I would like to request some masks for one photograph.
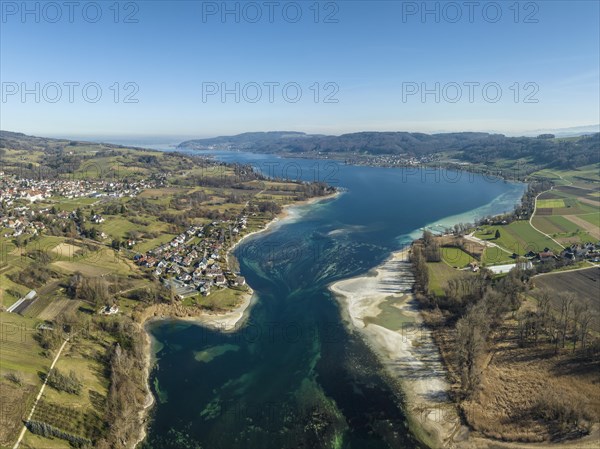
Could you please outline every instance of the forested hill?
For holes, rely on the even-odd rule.
[[[290,132],[270,132],[266,133],[247,133],[234,136],[185,141],[179,145],[179,149],[228,149],[249,150],[265,153],[323,153],[341,156],[362,155],[401,155],[418,157],[432,155],[438,153],[450,153],[454,159],[475,163],[490,162],[500,159],[526,159],[531,163],[541,166],[561,168],[574,168],[598,162],[600,158],[600,133],[585,136],[559,139],[550,134],[541,135],[537,137],[508,137],[501,134],[478,133],[472,132],[432,134],[401,132],[363,132],[333,136],[314,135]]]

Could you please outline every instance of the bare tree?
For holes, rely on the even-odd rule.
[[[565,342],[568,328],[569,318],[573,304],[575,298],[573,294],[569,293],[559,293],[558,297],[561,313],[560,312],[561,336],[561,340],[562,348],[566,347],[565,346]]]
[[[468,395],[472,394],[478,385],[481,377],[480,362],[486,350],[486,344],[489,328],[486,317],[487,313],[486,308],[480,303],[470,309],[468,313],[458,321],[456,326],[457,334],[457,345],[458,363],[460,367],[463,391]]]
[[[574,312],[574,334],[573,332],[574,346],[573,351],[575,351],[577,341],[579,341],[581,349],[585,350],[590,325],[596,317],[595,314],[590,310],[588,302],[581,305],[575,305]]]
[[[550,292],[546,289],[541,289],[539,294],[537,298],[538,300],[538,308],[540,316],[542,327],[546,330],[549,326],[549,322],[551,317],[550,313],[551,299]]]

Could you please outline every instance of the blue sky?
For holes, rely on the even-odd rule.
[[[75,2],[72,10],[62,2],[28,2],[26,15],[22,2],[1,1],[0,74],[2,85],[0,128],[41,135],[86,136],[210,136],[248,131],[289,130],[337,134],[364,130],[419,131],[423,132],[481,130],[515,134],[530,130],[590,125],[600,123],[600,10],[598,1],[478,2],[470,12],[464,2],[426,2],[429,13],[423,16],[423,2],[302,1],[274,3],[271,7],[264,2],[227,2],[227,9],[240,12],[222,16],[225,2],[161,1],[119,2]],[[231,92],[222,98],[223,87]],[[102,95],[94,102],[99,87]]]

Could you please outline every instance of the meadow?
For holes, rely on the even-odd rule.
[[[540,252],[547,248],[554,251],[560,251],[562,248],[549,238],[532,228],[528,221],[522,220],[518,220],[507,225],[491,226],[483,226],[481,231],[477,231],[474,235],[480,239],[490,241],[500,246],[510,252],[519,255],[524,255],[530,251],[536,252]],[[495,235],[496,231],[500,231],[500,237],[496,240]]]

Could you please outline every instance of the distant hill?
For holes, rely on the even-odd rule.
[[[143,148],[106,143],[99,143],[86,141],[32,136],[21,133],[8,131],[0,130],[0,149],[25,150],[32,150],[48,152],[54,152],[61,151],[68,147],[86,145],[84,146],[96,147],[98,151],[102,150],[113,149],[132,148],[141,149]]]
[[[600,124],[595,125],[591,125],[572,127],[568,128],[546,129],[542,129],[526,132],[522,134],[525,136],[537,136],[541,134],[548,133],[554,134],[557,137],[575,137],[594,134],[598,133],[600,130]]]
[[[178,145],[177,149],[208,150],[214,149],[247,150],[263,153],[274,153],[292,155],[324,155],[342,158],[360,156],[396,156],[419,157],[441,154],[450,159],[477,164],[491,164],[500,160],[522,160],[539,167],[571,169],[600,162],[600,133],[575,137],[558,138],[553,134],[548,133],[533,137],[508,137],[501,134],[478,133],[474,132],[430,134],[402,132],[363,132],[331,136],[282,131],[245,133],[238,135],[185,141]],[[59,153],[66,148],[83,145],[95,147],[98,151],[117,150],[121,148],[135,148],[112,144],[105,144],[30,136],[24,134],[0,130],[0,157],[3,149],[30,150],[44,151],[48,153]]]
[[[270,132],[249,132],[231,136],[223,136],[212,138],[198,139],[182,142],[178,147],[186,149],[191,149],[202,150],[219,148],[220,149],[244,149],[257,146],[263,146],[274,143],[280,142],[284,142],[289,139],[300,139],[322,137],[326,137],[319,135],[311,135],[301,132],[274,131]]]
[[[534,137],[510,137],[500,134],[470,132],[433,134],[400,132],[360,132],[336,136],[316,135],[294,132],[259,132],[182,142],[177,148],[182,149],[204,150],[213,149],[249,150],[262,153],[275,153],[290,154],[315,153],[341,156],[364,155],[391,155],[424,156],[444,152],[451,153],[454,159],[475,163],[487,163],[502,159],[524,159],[533,164],[546,167],[573,168],[599,162],[600,152],[600,133],[562,139],[550,134],[544,134]]]

